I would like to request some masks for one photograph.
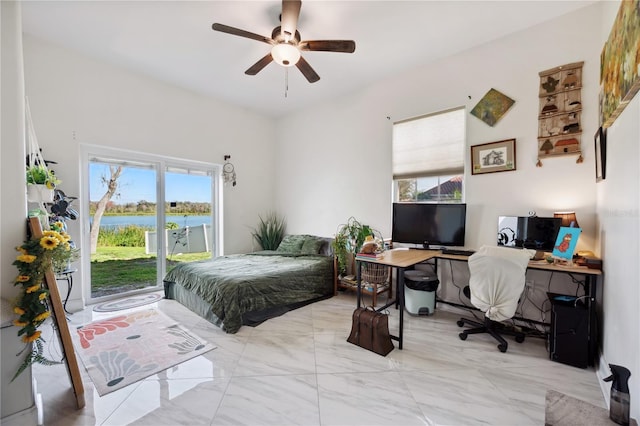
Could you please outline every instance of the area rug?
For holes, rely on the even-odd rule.
[[[157,293],[148,294],[130,297],[107,302],[94,306],[93,311],[96,312],[109,312],[133,308],[156,302],[162,298],[162,294]]]
[[[79,327],[74,335],[75,347],[86,368],[98,394],[102,396],[131,384],[214,349],[215,347],[162,313],[152,309],[122,315],[98,321]]]

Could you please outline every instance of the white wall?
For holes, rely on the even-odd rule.
[[[31,37],[24,36],[26,93],[29,98],[35,129],[46,159],[57,161],[54,169],[63,182],[60,186],[67,195],[79,195],[80,187],[79,144],[99,145],[167,156],[176,158],[222,164],[224,155],[229,154],[237,172],[238,182],[236,187],[224,186],[224,253],[246,252],[252,249],[251,227],[256,226],[259,215],[273,208],[275,161],[274,145],[275,125],[271,120],[244,109],[234,107],[91,59]],[[80,222],[87,223],[88,217],[69,223],[72,236],[80,234]],[[69,306],[76,306],[80,298],[79,289],[74,289]]]
[[[2,160],[2,166],[0,174],[0,259],[0,296],[10,304],[20,291],[13,284],[18,271],[12,263],[17,255],[15,248],[26,239],[26,179],[24,171],[25,145],[24,90],[22,43],[21,7],[18,2],[2,1],[0,5],[1,29],[1,104],[0,111],[1,131],[0,156]],[[24,344],[17,335],[18,328],[11,325],[4,327],[5,323],[10,324],[12,313],[2,312],[1,349],[0,388],[1,395],[0,410],[1,423],[8,426],[36,424],[37,418],[32,383],[32,371],[29,366],[13,383],[11,380],[24,359],[24,353],[20,356],[15,356],[24,349]]]
[[[597,184],[597,208],[599,223],[599,236],[604,264],[605,283],[603,287],[602,328],[603,355],[599,374],[603,376],[610,374],[608,363],[622,365],[631,370],[630,388],[631,400],[631,416],[640,420],[640,331],[640,278],[639,248],[640,230],[640,172],[638,168],[640,161],[640,95],[636,96],[607,131],[606,179]],[[603,22],[600,45],[604,45],[609,35],[619,7],[620,2],[607,2],[603,10]],[[608,393],[609,385],[605,385]]]
[[[337,226],[353,216],[389,235],[391,226],[391,128],[394,121],[462,105],[470,111],[489,89],[494,88],[516,100],[512,108],[493,128],[467,113],[467,146],[512,138],[517,140],[517,171],[473,176],[467,171],[465,179],[468,213],[466,245],[470,247],[495,243],[498,215],[527,215],[530,210],[544,217],[558,210],[575,209],[583,232],[577,249],[594,249],[596,228],[593,135],[597,128],[600,36],[592,29],[600,27],[600,5],[595,5],[572,14],[462,53],[390,78],[365,90],[289,116],[279,122],[277,186],[278,209],[287,213],[291,231],[334,235]],[[577,156],[545,159],[541,168],[536,167],[537,147],[539,71],[584,60],[582,134],[583,164],[576,164]]]

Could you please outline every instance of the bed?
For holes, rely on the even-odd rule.
[[[334,293],[334,258],[331,248],[330,239],[308,235],[286,235],[277,250],[222,256],[209,260],[180,264],[167,273],[164,279],[165,297],[177,301],[196,313],[229,333],[235,333],[244,325],[254,326],[268,319],[316,301],[331,297]]]

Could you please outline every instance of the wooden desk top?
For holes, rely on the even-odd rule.
[[[435,250],[403,249],[393,249],[382,252],[383,257],[375,259],[358,259],[356,260],[367,262],[374,263],[403,268],[409,267],[421,262],[431,259],[439,255],[441,251]]]
[[[553,272],[574,273],[589,275],[601,275],[603,271],[596,269],[591,269],[585,266],[579,266],[575,265],[571,266],[566,266],[549,263],[545,260],[535,261],[537,260],[531,260],[528,265],[528,269],[532,269],[545,270]],[[469,256],[444,254],[439,251],[436,257],[443,259],[466,261]]]
[[[601,275],[603,271],[596,269],[591,269],[585,266],[576,266],[578,265],[568,266],[558,265],[549,263],[545,260],[537,261],[531,261],[529,263],[528,268],[531,269],[546,270],[554,272],[575,273],[583,274],[588,275]]]
[[[383,252],[383,257],[376,259],[356,259],[361,261],[386,265],[394,267],[400,267],[404,268],[409,267],[421,262],[435,258],[464,261],[467,261],[468,256],[460,255],[443,254],[440,250],[402,249],[394,249]],[[553,272],[574,273],[589,275],[601,275],[603,271],[596,269],[591,269],[584,266],[566,266],[549,263],[545,260],[535,261],[533,260],[528,263],[528,269],[544,270]]]

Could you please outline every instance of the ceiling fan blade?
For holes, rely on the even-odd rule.
[[[253,33],[243,30],[218,23],[214,23],[212,26],[213,30],[251,39],[263,42],[269,44],[274,44],[275,42],[270,38]]]
[[[299,61],[296,64],[296,66],[310,83],[317,82],[320,78],[319,76],[304,58],[300,57]]]
[[[269,53],[266,55],[248,69],[245,72],[245,74],[250,75],[255,75],[270,63],[274,60],[273,59],[271,55],[271,53]]]
[[[351,40],[304,40],[299,43],[298,47],[303,51],[328,51],[332,52],[353,53],[355,50],[355,41]]]
[[[301,0],[283,0],[282,4],[281,25],[281,34],[285,41],[289,41],[294,39],[301,7]]]

